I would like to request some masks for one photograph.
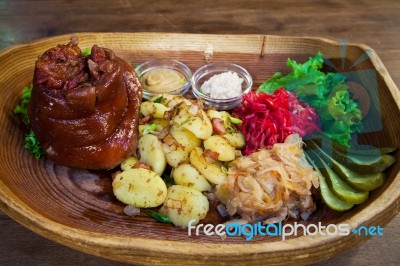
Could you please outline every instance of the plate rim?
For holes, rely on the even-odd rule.
[[[284,241],[244,243],[224,243],[221,239],[221,243],[185,242],[174,240],[167,240],[151,239],[140,237],[129,237],[128,241],[120,241],[128,237],[94,232],[78,229],[55,222],[41,215],[19,199],[12,191],[7,188],[0,177],[0,209],[14,220],[38,234],[53,241],[90,254],[121,261],[127,262],[126,258],[139,257],[134,253],[130,254],[126,251],[146,252],[150,251],[159,254],[156,261],[160,261],[164,258],[171,258],[177,255],[183,255],[197,256],[202,255],[206,252],[208,257],[233,259],[239,257],[243,258],[244,254],[260,262],[271,258],[271,254],[300,251],[297,257],[298,261],[311,262],[322,260],[346,250],[346,243],[351,241],[351,247],[366,241],[369,237],[356,237],[352,235],[344,236],[301,236]],[[107,36],[123,34],[132,35],[152,36],[161,34],[172,35],[195,35],[199,37],[206,35],[215,37],[220,36],[252,36],[264,38],[279,38],[312,39],[339,46],[339,42],[327,38],[250,34],[206,34],[184,33],[136,32],[99,32],[83,32],[59,35],[38,39],[22,44],[13,45],[0,51],[0,58],[13,51],[33,45],[58,39],[68,38],[72,36],[82,37],[86,35],[103,35]],[[368,205],[374,205],[375,213],[388,213],[380,221],[380,225],[386,225],[393,217],[399,213],[400,197],[400,190],[396,189],[400,184],[400,173],[399,171],[383,193]],[[356,46],[365,51],[373,51],[370,59],[376,70],[381,74],[388,89],[400,110],[400,93],[381,60],[373,49],[364,44],[348,43],[349,46]],[[346,222],[351,223],[352,228],[368,224],[375,224],[379,219],[375,216],[369,217],[370,206],[367,206],[360,211],[351,216]],[[108,249],[112,247],[119,248],[127,253],[120,257],[110,256],[95,251],[98,246]],[[312,254],[320,247],[324,245],[338,247],[331,252],[329,256],[317,257],[313,258]],[[142,258],[142,263],[151,262]],[[237,248],[241,248],[241,253],[237,253]],[[301,257],[306,252],[309,256]],[[187,251],[183,254],[183,250]]]

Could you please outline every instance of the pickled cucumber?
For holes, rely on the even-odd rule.
[[[336,174],[352,187],[361,191],[370,191],[376,189],[384,183],[386,175],[382,172],[371,174],[361,174],[354,172],[331,157],[325,152],[321,148],[319,155],[322,159],[331,164],[332,170],[334,170]]]
[[[351,170],[357,173],[362,174],[373,174],[382,172],[394,163],[396,162],[396,158],[394,156],[387,154],[382,155],[381,154],[379,158],[371,156],[373,157],[357,154],[358,155],[345,154],[337,150],[333,150],[332,155],[336,160]],[[317,143],[313,140],[307,140],[305,142],[307,146],[319,151],[323,153],[323,149],[317,145]]]
[[[307,155],[306,156],[309,162],[314,168],[317,173],[318,173],[320,186],[321,195],[322,199],[329,208],[338,211],[346,211],[350,209],[355,205],[341,200],[334,195],[331,191],[324,177],[317,167],[316,166],[313,160]]]
[[[319,174],[321,196],[327,206],[334,210],[343,211],[350,209],[356,204],[364,203],[368,198],[369,191],[376,189],[383,184],[386,178],[384,171],[390,166],[396,162],[396,158],[388,153],[393,152],[398,149],[393,147],[362,149],[354,149],[346,147],[321,135],[312,135],[303,140],[306,145],[306,156],[309,162]]]
[[[310,151],[310,157],[316,161],[317,161],[320,166],[320,173],[324,176],[330,190],[336,197],[343,201],[353,204],[360,204],[366,201],[368,198],[369,193],[364,191],[360,191],[350,186],[345,182],[327,165],[325,161],[320,158],[316,153]]]
[[[384,171],[390,166],[396,162],[396,158],[394,156],[386,154],[381,156],[377,161],[375,158],[372,160],[366,156],[362,156],[360,155],[356,156],[352,156],[346,155],[336,152],[335,154],[335,158],[347,167],[352,170],[358,173],[363,174],[370,174],[379,173]]]
[[[360,145],[361,148],[359,149],[351,147],[347,147],[333,140],[332,140],[325,136],[320,134],[311,134],[306,137],[305,141],[306,143],[311,140],[315,142],[318,142],[318,140],[331,144],[331,149],[345,154],[352,155],[359,155],[366,156],[374,158],[379,157],[382,155],[388,154],[393,152],[397,150],[397,148],[395,147],[387,147],[379,148],[371,146],[372,147],[368,149],[361,146]]]

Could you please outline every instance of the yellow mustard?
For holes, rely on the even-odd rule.
[[[146,90],[156,93],[164,93],[173,91],[178,89],[182,87],[186,81],[184,75],[177,71],[172,69],[164,68],[158,68],[148,72],[142,77],[142,81],[145,85]]]

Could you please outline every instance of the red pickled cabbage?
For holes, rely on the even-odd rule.
[[[321,132],[319,118],[314,109],[304,102],[298,100],[295,94],[282,88],[277,90],[272,94],[254,91],[244,95],[242,105],[238,107],[233,111],[233,115],[242,120],[241,130],[245,137],[246,145],[243,154],[248,155],[257,151],[261,148],[269,148],[276,143],[283,143],[287,136],[296,133],[302,137],[307,134]]]

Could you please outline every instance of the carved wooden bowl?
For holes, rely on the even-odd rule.
[[[223,241],[219,236],[193,235],[188,237],[188,231],[169,224],[158,223],[144,214],[133,218],[123,215],[124,205],[113,197],[111,187],[111,171],[91,171],[71,169],[56,165],[46,158],[36,160],[24,150],[23,141],[24,131],[19,119],[13,115],[13,109],[19,101],[22,88],[31,83],[35,60],[46,50],[59,44],[67,44],[72,34],[39,40],[28,44],[15,45],[0,52],[0,124],[0,209],[22,225],[43,236],[59,243],[90,254],[133,264],[256,264],[288,264],[309,263],[326,259],[351,248],[368,239],[368,237],[351,234],[344,236],[303,236],[302,232],[283,241],[280,237],[268,237],[258,236],[248,242],[242,237],[229,237]],[[286,62],[288,56],[302,62],[320,50],[331,62],[331,66],[341,72],[354,73],[362,86],[375,88],[377,93],[371,100],[377,103],[381,120],[370,131],[359,136],[360,143],[377,146],[400,146],[399,130],[400,126],[400,93],[378,56],[368,46],[355,44],[341,45],[337,42],[319,38],[304,38],[256,35],[209,35],[154,33],[78,33],[79,45],[83,50],[95,44],[112,49],[116,55],[135,65],[147,60],[157,58],[172,58],[184,62],[194,71],[205,63],[204,51],[212,46],[214,61],[230,61],[244,67],[252,74],[255,89],[276,71],[287,71]],[[379,225],[383,227],[399,212],[400,192],[400,161],[388,169],[388,177],[384,185],[371,193],[368,201],[346,212],[341,213],[328,210],[320,203],[317,210],[305,224],[334,224],[345,223],[354,228],[361,226]],[[221,222],[217,212],[213,206],[203,223],[217,224]],[[363,55],[366,51],[370,51],[368,56]],[[399,161],[399,151],[396,155]]]

